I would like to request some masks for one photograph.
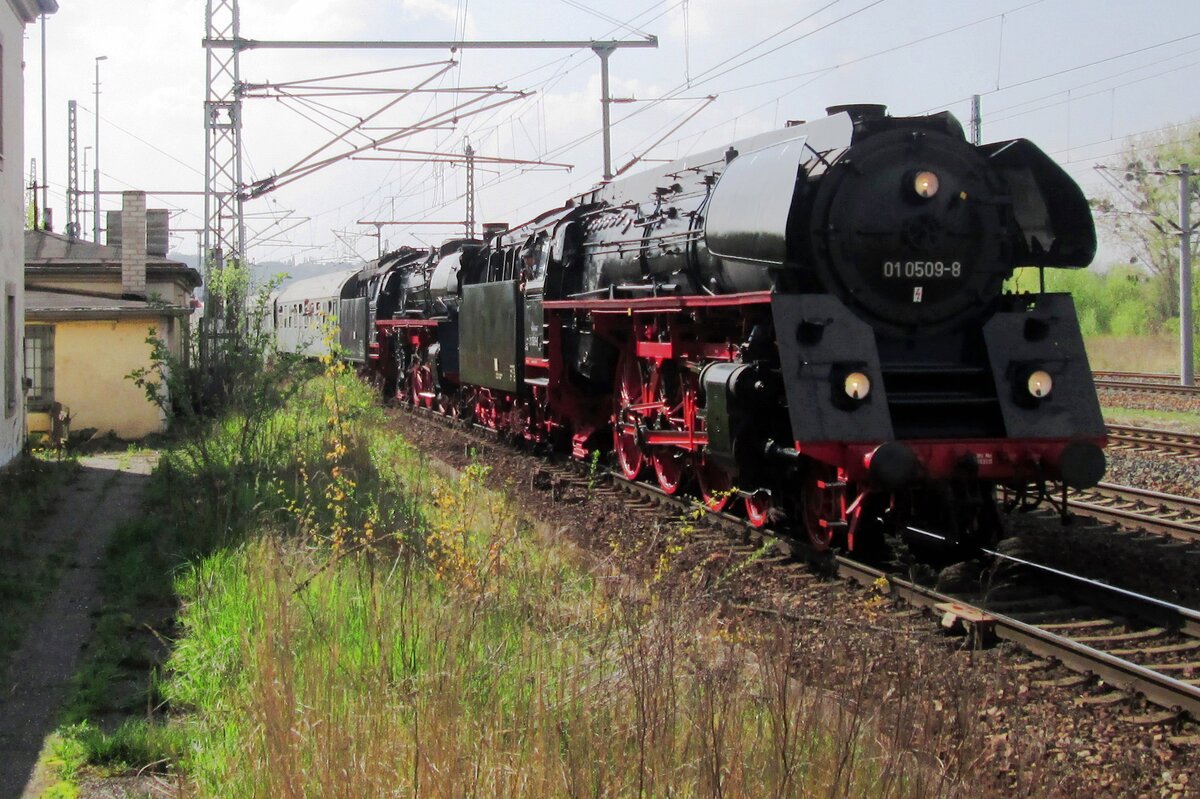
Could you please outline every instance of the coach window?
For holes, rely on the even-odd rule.
[[[511,248],[505,253],[504,272],[503,279],[508,280],[517,279],[519,272],[518,262],[520,261],[520,252],[518,248]]]
[[[493,251],[489,258],[488,271],[484,282],[491,282],[503,279],[504,255],[502,251]]]
[[[542,233],[530,247],[532,251],[533,259],[532,271],[529,280],[535,280],[540,279],[546,274],[550,253],[550,248],[547,241],[546,236]]]

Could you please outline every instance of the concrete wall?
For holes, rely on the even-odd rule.
[[[165,430],[166,420],[160,409],[147,401],[144,392],[125,377],[138,367],[149,367],[151,349],[145,340],[152,326],[164,340],[169,335],[167,318],[156,317],[115,321],[79,321],[55,323],[54,399],[69,408],[72,432],[94,427],[100,436],[111,431],[120,438],[134,439]],[[49,416],[43,413],[29,414],[30,432],[40,432],[49,430]]]
[[[22,61],[24,25],[9,2],[0,2],[0,79],[2,83],[3,106],[0,111],[3,158],[0,162],[0,405],[6,405],[0,409],[0,467],[6,465],[20,450],[23,443],[25,425],[23,391],[18,389],[16,408],[8,407],[5,401],[13,375],[5,361],[5,338],[15,321],[16,378],[23,378],[23,236],[24,219],[23,202],[23,105],[24,101]],[[15,302],[11,308],[6,296],[6,286],[14,289]]]

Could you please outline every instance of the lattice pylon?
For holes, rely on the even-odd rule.
[[[68,174],[66,235],[72,240],[78,238],[81,228],[79,193],[80,195],[79,178],[78,147],[77,128],[77,102],[71,99],[68,103]]]
[[[207,0],[206,19],[206,66],[207,92],[204,109],[206,153],[205,178],[205,219],[204,248],[207,268],[221,264],[228,258],[243,260],[244,224],[242,196],[242,126],[239,48],[235,45],[240,36],[239,0]],[[218,41],[234,45],[222,47],[213,46]]]
[[[466,226],[465,234],[467,238],[474,238],[476,225],[475,208],[476,199],[475,192],[475,162],[474,157],[475,153],[470,143],[466,142],[464,150],[466,158]]]

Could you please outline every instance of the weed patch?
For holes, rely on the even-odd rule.
[[[1195,412],[1142,409],[1118,407],[1104,407],[1104,413],[1106,420],[1114,424],[1119,424],[1167,429],[1196,434],[1200,434],[1200,419]]]
[[[64,551],[37,552],[34,538],[63,486],[77,478],[79,467],[76,459],[40,454],[26,455],[0,473],[0,673],[7,665],[8,659],[16,646],[33,610],[55,585],[68,557]]]
[[[252,421],[234,411],[164,454],[150,493],[155,517],[118,534],[105,581],[115,600],[104,622],[107,646],[74,705],[82,722],[63,731],[88,768],[171,768],[184,775],[197,796],[262,797],[420,795],[434,797],[812,796],[924,797],[950,793],[951,778],[916,753],[929,719],[884,717],[870,706],[861,681],[828,692],[815,665],[808,675],[797,670],[795,632],[730,633],[706,605],[658,593],[664,586],[588,572],[529,528],[504,496],[484,489],[487,467],[474,464],[453,480],[435,476],[419,453],[384,429],[369,390],[330,361],[323,376],[292,385],[282,403]],[[125,646],[144,607],[158,607],[166,597],[179,604],[166,670],[138,701],[167,709],[105,734],[94,719],[109,710],[96,689],[142,656]],[[668,559],[679,554],[687,536],[669,541]]]
[[[439,479],[405,445],[368,428],[366,442],[348,435],[321,472],[307,472],[304,490],[271,517],[274,531],[198,561],[179,578],[180,636],[162,689],[192,743],[180,764],[201,795],[266,796],[419,794],[431,796],[655,796],[776,795],[932,796],[942,790],[941,774],[924,766],[904,748],[883,745],[866,703],[851,712],[830,695],[794,679],[789,636],[722,638],[716,620],[705,612],[680,612],[687,602],[664,602],[640,582],[597,580],[529,530],[504,497],[482,488],[487,468],[474,464],[455,480]],[[373,487],[372,501],[337,510],[352,495],[344,479]]]
[[[50,510],[60,488],[77,477],[79,470],[78,462],[72,457],[61,457],[50,454],[44,456],[25,454],[0,473],[0,556],[7,558],[18,557],[24,554],[31,537]]]

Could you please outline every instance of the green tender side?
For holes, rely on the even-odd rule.
[[[523,381],[524,352],[523,305],[516,280],[464,286],[460,318],[460,377],[464,383],[517,393]]]

